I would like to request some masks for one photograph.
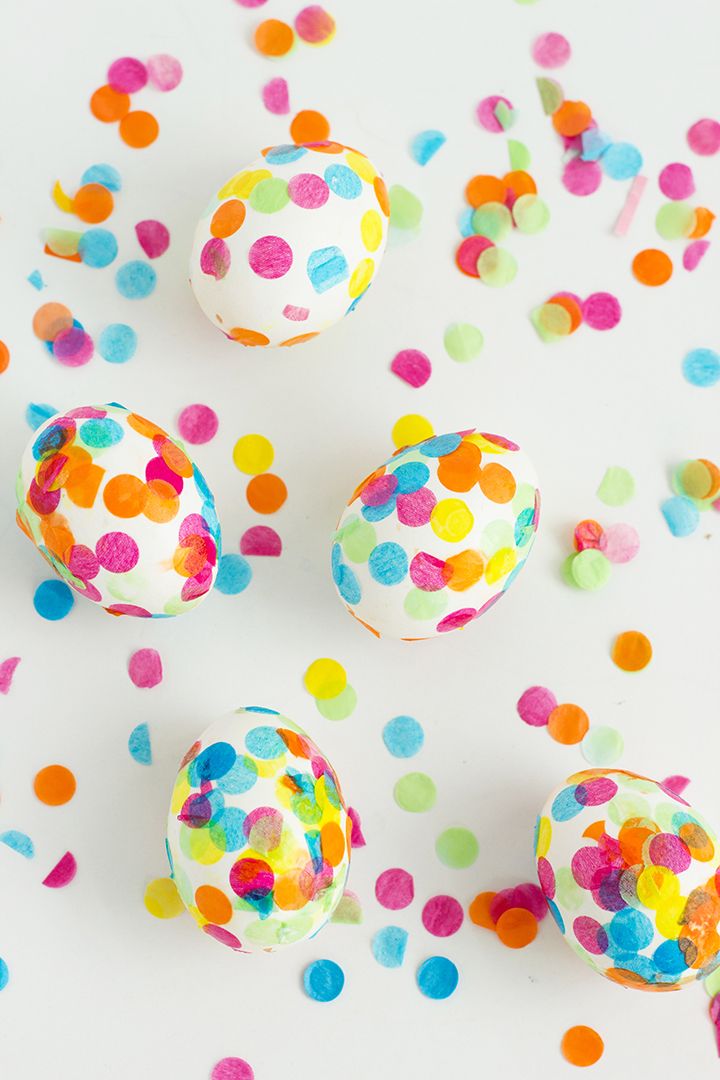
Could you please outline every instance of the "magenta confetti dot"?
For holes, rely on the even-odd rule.
[[[329,187],[323,178],[313,173],[302,173],[292,177],[288,184],[288,193],[291,200],[294,204],[303,209],[316,209],[322,207],[327,201],[329,197]]]
[[[139,557],[139,549],[134,539],[129,535],[122,532],[109,532],[100,537],[94,550],[101,566],[112,573],[121,573],[129,571],[137,564]]]
[[[480,256],[487,248],[495,246],[488,238],[477,235],[473,235],[463,239],[458,248],[455,257],[457,265],[465,274],[475,277],[479,277],[477,263]]]
[[[712,156],[720,150],[720,123],[714,119],[703,118],[691,126],[687,133],[687,141],[692,151],[702,156]]]
[[[609,526],[604,532],[599,542],[599,548],[612,564],[626,563],[632,560],[638,553],[640,546],[640,540],[637,531],[629,524],[620,523]]]
[[[252,9],[260,7],[264,5],[268,0],[235,0],[236,3],[243,7],[247,9]]]
[[[72,853],[68,851],[62,857],[59,861],[43,880],[42,883],[46,887],[54,889],[62,888],[70,884],[75,877],[77,872],[77,865],[76,860]]]
[[[75,367],[84,365],[92,359],[94,352],[94,345],[91,336],[80,327],[73,326],[60,332],[55,338],[52,344],[53,355],[62,364],[69,367]]]
[[[128,672],[131,680],[137,688],[151,688],[157,685],[162,681],[163,675],[162,660],[157,650],[150,648],[144,648],[132,653],[128,663]]]
[[[512,104],[506,97],[494,95],[487,97],[480,101],[476,109],[476,114],[479,122],[483,128],[492,133],[500,133],[504,130],[495,114],[495,110],[498,104],[502,102],[510,109],[514,108]]]
[[[21,661],[21,657],[10,657],[0,663],[0,693],[6,695],[9,693],[12,683],[15,671]]]
[[[422,922],[426,930],[435,936],[444,938],[452,935],[458,931],[463,922],[464,914],[461,904],[453,897],[446,895],[438,895],[429,899],[422,910]]]
[[[400,910],[405,908],[414,900],[414,880],[410,873],[400,868],[391,868],[381,873],[378,877],[375,884],[375,895],[380,905],[389,910]]]
[[[430,377],[432,370],[431,362],[427,355],[419,350],[410,348],[399,351],[392,360],[390,367],[393,373],[414,388],[418,388],[426,384]]]
[[[556,697],[548,688],[536,685],[530,687],[522,694],[517,703],[517,711],[521,719],[530,726],[543,726],[547,725],[550,713],[558,704]]]
[[[214,237],[207,241],[202,250],[200,257],[200,267],[203,273],[213,276],[218,280],[224,278],[230,268],[231,260],[230,249],[222,238]]]
[[[167,54],[156,54],[149,58],[146,63],[148,78],[152,86],[161,91],[167,92],[176,88],[182,80],[183,74],[183,69],[179,60],[171,55]]]
[[[579,156],[570,160],[566,165],[563,172],[562,181],[567,190],[575,196],[587,196],[595,192],[600,185],[602,178],[602,170],[600,164],[595,161],[584,161]]]
[[[681,163],[670,163],[661,170],[658,179],[658,184],[661,191],[668,199],[677,201],[689,198],[695,191],[695,184],[692,172],[689,166]]]
[[[236,1057],[226,1057],[218,1062],[213,1068],[211,1075],[211,1080],[254,1080],[254,1071],[246,1060]]]
[[[650,860],[654,865],[664,866],[676,874],[680,874],[687,870],[692,861],[689,849],[683,840],[677,835],[666,833],[660,833],[652,837],[649,844],[648,852]]]
[[[309,317],[310,311],[308,308],[287,304],[283,309],[283,316],[291,321],[305,321]]]
[[[362,829],[361,819],[358,811],[352,807],[348,807],[348,816],[351,822],[351,849],[360,848],[366,846],[366,841]]]
[[[690,783],[690,778],[679,774],[674,774],[667,777],[659,783],[659,785],[676,797],[681,797]]]
[[[73,545],[65,556],[65,561],[68,568],[74,576],[84,581],[88,581],[98,575],[100,568],[99,561],[93,551],[84,545]]]
[[[268,81],[262,88],[262,98],[265,108],[271,113],[275,115],[286,115],[290,112],[289,91],[287,81],[281,77],[276,77]]]
[[[464,608],[451,613],[440,620],[436,628],[439,633],[446,633],[456,629],[460,629],[476,618],[489,606],[496,602],[503,594],[499,593],[488,601],[481,610],[473,608]]]
[[[267,235],[256,240],[249,249],[248,260],[251,269],[259,276],[266,279],[276,279],[285,275],[292,265],[293,259],[292,249],[286,241],[279,237],[271,235]]]
[[[151,259],[157,258],[166,252],[170,243],[170,233],[166,226],[157,220],[147,219],[137,223],[135,227],[137,239],[145,254]]]
[[[294,22],[295,29],[300,39],[311,45],[323,44],[330,40],[334,34],[335,26],[332,16],[320,5],[311,5],[302,9],[296,16]]]
[[[401,524],[411,527],[420,527],[429,523],[432,511],[436,504],[436,497],[429,488],[422,488],[414,492],[397,496],[396,508],[398,520]]]
[[[621,306],[618,300],[614,295],[604,292],[596,292],[587,297],[582,306],[583,321],[593,329],[601,331],[612,329],[620,322],[622,314]]]
[[[146,66],[140,60],[130,57],[124,57],[116,60],[110,66],[107,73],[107,83],[118,93],[130,94],[141,90],[146,84],[148,80],[148,74]]]
[[[201,445],[210,441],[217,433],[219,422],[216,412],[209,406],[202,404],[190,404],[183,409],[178,419],[178,429],[182,439],[193,445]]]
[[[245,556],[256,556],[279,557],[282,553],[282,542],[280,536],[272,527],[262,525],[252,527],[246,530],[240,541],[240,553]]]
[[[489,914],[492,921],[496,923],[503,913],[512,908],[523,908],[531,912],[539,922],[549,913],[543,892],[538,885],[528,882],[509,888],[501,890],[493,897],[489,907]]]
[[[683,256],[683,267],[688,271],[694,271],[699,264],[709,248],[710,242],[706,240],[703,239],[694,241],[686,247]]]
[[[532,48],[532,57],[538,65],[546,69],[553,69],[561,67],[571,58],[571,47],[569,41],[561,34],[554,32],[549,32],[541,35],[534,42]]]

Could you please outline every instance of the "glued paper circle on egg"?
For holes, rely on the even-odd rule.
[[[227,181],[212,199],[196,230],[190,266],[190,282],[198,303],[211,322],[233,340],[249,346],[292,345],[311,339],[355,309],[374,279],[382,259],[387,237],[389,203],[386,186],[377,169],[365,155],[333,141],[306,145],[280,145],[263,150],[262,156]]]
[[[540,499],[534,467],[517,445],[506,438],[472,429],[433,437],[398,452],[360,483],[339,519],[332,546],[332,576],[338,592],[351,614],[377,636],[408,640],[432,637],[463,627],[483,614],[503,596],[522,569],[534,542],[539,519]]]
[[[550,795],[537,822],[535,842],[538,878],[554,920],[572,949],[601,974],[625,987],[653,991],[673,990],[705,977],[720,965],[720,897],[718,893],[720,857],[715,831],[699,812],[678,795],[654,781],[623,770],[595,769],[572,775]]]
[[[194,608],[213,587],[222,540],[213,497],[202,474],[177,441],[157,425],[118,404],[79,407],[53,416],[37,429],[23,455],[17,480],[18,525],[58,574],[77,592],[113,614],[160,618],[181,614]]]
[[[171,872],[180,896],[201,930],[220,943],[242,952],[272,951],[312,936],[326,923],[341,898],[349,869],[351,823],[336,774],[321,752],[300,727],[270,708],[244,707],[212,724],[185,754],[175,781],[168,819],[167,849]]]

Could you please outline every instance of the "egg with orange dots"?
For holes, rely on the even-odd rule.
[[[304,730],[271,708],[243,707],[213,723],[189,749],[181,761],[174,785],[168,819],[166,844],[171,873],[180,897],[201,931],[236,952],[270,952],[313,936],[326,924],[342,897],[350,862],[352,825],[337,776],[326,758]]]
[[[551,793],[536,823],[535,843],[538,878],[550,911],[566,941],[592,968],[621,986],[648,991],[673,991],[707,976],[720,965],[720,853],[715,829],[700,812],[667,786],[623,769],[592,769],[573,775]]]
[[[17,481],[17,523],[58,575],[79,594],[114,615],[161,618],[182,614],[197,606],[214,585],[222,540],[212,493],[197,465],[190,459],[178,441],[154,423],[118,404],[80,406],[52,416],[36,430],[23,455]]]
[[[376,277],[385,250],[390,210],[386,184],[376,167],[364,153],[331,140],[310,143],[281,145],[265,149],[259,158],[227,180],[212,198],[197,226],[190,264],[190,283],[195,296],[206,317],[231,340],[247,346],[290,346],[308,341],[355,310]]]

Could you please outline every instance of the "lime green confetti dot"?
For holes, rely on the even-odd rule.
[[[583,891],[577,884],[569,867],[561,867],[556,872],[556,897],[561,907],[570,910],[576,910],[582,906],[583,900]]]
[[[550,211],[546,203],[536,194],[529,193],[519,197],[514,204],[512,213],[518,230],[524,234],[537,234],[546,228],[550,220]]]
[[[572,565],[576,556],[576,553],[571,553],[563,562],[561,569],[561,575],[565,583],[570,586],[577,589],[578,587],[572,573]]]
[[[512,512],[516,517],[520,514],[522,510],[534,506],[536,495],[536,490],[534,486],[526,481],[518,485],[515,495],[511,503]]]
[[[686,202],[675,201],[664,204],[657,213],[655,223],[658,234],[666,240],[671,240],[689,236],[695,227],[696,221],[695,209]]]
[[[531,155],[529,150],[521,141],[510,139],[508,141],[508,149],[510,168],[514,171],[519,170],[526,171],[530,168],[531,162]]]
[[[437,618],[446,609],[448,601],[444,589],[433,592],[412,588],[404,600],[404,611],[412,618],[420,621]]]
[[[463,363],[471,361],[479,356],[484,344],[484,337],[481,331],[474,325],[467,323],[456,323],[450,325],[446,330],[444,336],[444,346],[448,355],[457,362]]]
[[[633,477],[627,469],[617,466],[612,466],[607,469],[597,490],[597,497],[606,505],[614,507],[623,506],[631,500],[635,493],[635,482]]]
[[[497,520],[488,524],[482,532],[480,539],[480,547],[485,557],[490,557],[498,551],[504,548],[514,548],[514,529],[511,523],[501,520]]]
[[[345,892],[341,898],[331,917],[331,922],[340,924],[351,925],[357,925],[363,923],[363,914],[359,898],[353,893],[349,892]]]
[[[469,867],[476,861],[479,851],[478,841],[474,834],[466,828],[460,827],[455,827],[447,829],[438,836],[436,843],[436,854],[442,863],[451,868],[461,869]]]
[[[564,91],[557,81],[548,77],[537,77],[536,82],[543,109],[546,115],[553,115],[564,101]]]
[[[611,564],[604,554],[596,548],[587,548],[576,554],[571,565],[571,571],[574,581],[581,589],[593,591],[605,585],[609,579],[611,572]]]
[[[516,110],[510,107],[503,101],[499,101],[494,110],[495,117],[503,130],[507,130],[513,126],[517,118],[517,114]]]
[[[341,545],[345,556],[352,562],[360,564],[367,562],[372,551],[377,544],[377,534],[373,525],[358,518],[348,522],[343,531]]]
[[[530,319],[543,343],[554,343],[564,339],[569,335],[572,324],[571,316],[564,307],[558,304],[546,303],[534,309],[530,314]]]
[[[390,212],[390,224],[402,230],[411,230],[419,227],[423,216],[423,205],[419,198],[404,187],[396,184],[391,186],[389,190]]]
[[[604,767],[614,764],[621,758],[624,748],[624,741],[622,735],[617,729],[603,725],[593,725],[581,741],[581,752],[586,761],[591,765],[597,767]]]
[[[512,215],[508,207],[503,204],[495,202],[488,202],[477,207],[472,216],[472,227],[475,234],[483,236],[495,242],[503,240],[512,231]]]
[[[483,250],[477,261],[478,273],[483,283],[491,287],[504,287],[513,281],[517,273],[517,262],[513,255],[507,250],[499,247],[493,247]]]
[[[703,981],[704,988],[709,997],[712,998],[718,993],[720,993],[720,968],[718,968],[705,979]]]
[[[420,772],[413,772],[405,775],[398,780],[394,789],[394,797],[397,804],[400,808],[413,813],[425,812],[431,809],[435,804],[437,795],[435,783],[428,775]]]
[[[357,692],[349,683],[339,695],[329,699],[316,699],[317,709],[324,718],[333,721],[344,720],[352,714],[357,704]]]
[[[260,181],[253,189],[249,198],[250,205],[255,210],[262,213],[271,214],[283,209],[289,203],[288,184],[283,178],[271,177]]]

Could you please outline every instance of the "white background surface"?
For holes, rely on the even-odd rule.
[[[692,539],[673,540],[659,514],[670,466],[687,457],[719,458],[718,393],[685,384],[679,363],[692,346],[718,347],[716,244],[694,275],[681,270],[664,290],[644,290],[629,274],[632,254],[656,243],[657,171],[670,160],[693,164],[700,203],[717,207],[720,160],[692,158],[684,133],[697,118],[720,113],[716,66],[719,14],[712,0],[690,5],[546,0],[526,9],[507,0],[428,3],[327,0],[339,27],[334,43],[272,63],[252,51],[251,30],[263,17],[292,17],[301,4],[274,0],[252,13],[227,0],[127,0],[118,6],[89,0],[5,0],[1,30],[0,335],[12,351],[11,367],[1,376],[0,551],[3,575],[0,656],[22,656],[9,697],[0,700],[0,828],[24,829],[37,844],[34,862],[0,848],[0,952],[10,967],[10,984],[0,996],[0,1074],[8,1080],[203,1079],[223,1055],[246,1057],[259,1080],[336,1075],[352,1080],[469,1075],[552,1078],[573,1074],[558,1050],[563,1031],[578,1022],[598,1028],[607,1051],[592,1075],[709,1075],[717,1056],[701,987],[665,996],[624,991],[581,965],[547,919],[534,945],[516,954],[470,922],[444,943],[425,933],[419,915],[428,896],[449,891],[466,905],[478,891],[533,879],[532,827],[548,790],[583,763],[580,754],[521,724],[513,707],[521,691],[538,681],[625,734],[624,766],[659,778],[678,771],[693,778],[688,797],[718,822],[717,519],[707,514]],[[201,400],[220,413],[219,436],[195,455],[217,496],[227,552],[256,518],[230,454],[239,435],[256,430],[271,437],[290,498],[272,523],[286,544],[281,560],[254,561],[254,581],[241,597],[211,596],[195,613],[166,623],[110,619],[81,600],[63,623],[49,624],[34,614],[31,595],[48,570],[13,524],[15,467],[29,435],[23,411],[30,400],[69,406],[118,399],[173,431],[181,407]],[[335,765],[369,843],[354,855],[350,884],[364,902],[363,926],[331,926],[316,940],[273,956],[238,956],[211,943],[184,917],[162,924],[141,903],[146,881],[165,873],[164,818],[177,761],[205,724],[241,702],[274,706],[307,728]],[[366,150],[387,175],[422,196],[426,214],[420,239],[388,252],[378,281],[354,317],[305,348],[272,352],[234,347],[205,321],[186,287],[186,261],[195,221],[212,190],[266,145],[285,140],[288,120],[264,112],[259,87],[277,73],[289,80],[292,107],[324,110],[336,138]],[[330,584],[328,538],[339,510],[359,479],[389,454],[392,422],[407,411],[427,414],[438,432],[472,426],[503,432],[530,450],[540,475],[545,510],[532,560],[503,604],[465,632],[413,646],[377,641],[346,615]],[[473,173],[507,171],[506,139],[477,127],[473,106],[490,93],[505,93],[520,111],[513,135],[531,147],[534,175],[554,217],[545,235],[510,239],[521,269],[513,286],[496,292],[458,274],[452,262],[465,184]],[[628,239],[610,235],[627,186],[607,180],[589,200],[573,198],[560,185],[560,148],[537,99],[529,44],[546,29],[567,34],[574,57],[558,76],[570,95],[588,100],[605,130],[642,148],[651,181]],[[116,267],[99,272],[41,255],[43,226],[76,227],[48,198],[56,177],[72,192],[86,166],[102,160],[118,166],[124,183],[109,224],[122,246]],[[172,94],[144,90],[135,102],[158,114],[161,136],[149,150],[133,151],[86,104],[114,57],[176,53],[186,78]],[[97,358],[77,371],[56,365],[30,331],[33,312],[50,298],[65,301],[95,337],[108,322],[127,321],[139,331],[139,352],[122,368]],[[585,516],[632,523],[641,531],[642,552],[598,594],[574,593],[558,577],[575,521]],[[624,321],[607,335],[584,328],[555,348],[539,343],[526,315],[557,289],[617,292]],[[426,729],[426,747],[410,764],[433,775],[440,795],[431,814],[405,815],[393,803],[392,784],[408,769],[383,749],[381,727],[398,712],[416,716]],[[150,300],[124,301],[113,287],[117,264],[141,256],[132,226],[147,216],[166,221],[173,237]],[[300,681],[307,663],[321,654],[341,659],[360,698],[353,717],[337,725],[321,719]],[[300,990],[301,968],[320,955],[338,960],[346,971],[346,991],[331,1005],[313,1004]],[[433,854],[436,834],[454,823],[476,830],[481,856],[470,871],[446,870]],[[460,986],[447,1002],[427,1001],[414,986],[415,966],[439,951],[460,968]],[[646,631],[656,647],[652,667],[635,677],[618,671],[608,657],[613,636],[629,627]],[[31,792],[36,769],[55,760],[74,768],[79,791],[67,807],[45,808]],[[373,899],[376,874],[398,864],[416,875],[416,901],[402,913],[383,912]],[[458,366],[443,354],[442,332],[454,320],[474,321],[487,335],[482,357]],[[628,466],[638,481],[637,499],[619,512],[603,508],[593,493],[609,464]],[[371,958],[370,936],[391,921],[411,931],[405,968],[385,971]],[[396,350],[415,346],[429,352],[435,372],[422,390],[411,390],[387,371]],[[148,644],[162,652],[166,678],[156,690],[138,691],[126,675],[129,653]],[[427,126],[443,129],[449,141],[424,170],[409,158],[408,141]],[[42,888],[41,880],[68,847],[79,860],[77,880],[61,893]],[[127,754],[127,734],[142,719],[150,723],[155,764],[141,768]],[[40,296],[24,279],[37,266],[49,286]]]

